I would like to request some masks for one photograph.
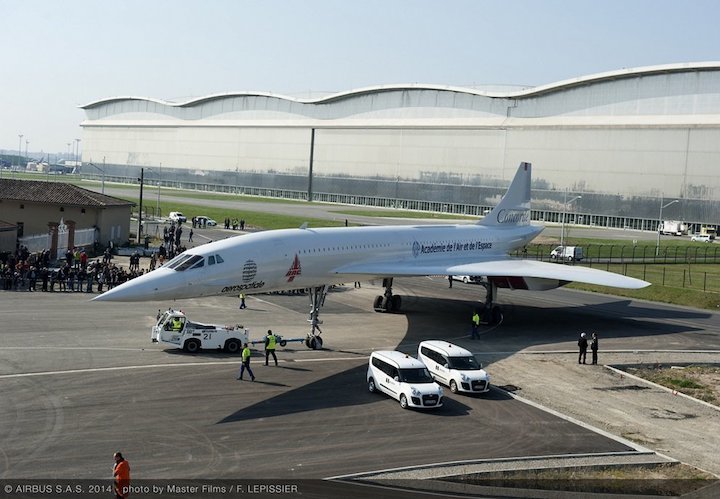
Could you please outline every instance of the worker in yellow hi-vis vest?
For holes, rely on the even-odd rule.
[[[471,327],[471,338],[472,340],[479,339],[478,329],[480,322],[480,317],[478,312],[476,308],[473,313]]]
[[[269,357],[271,354],[275,362],[275,366],[279,365],[277,359],[275,352],[276,345],[277,343],[277,339],[273,332],[269,329],[265,338],[265,365],[268,366]]]

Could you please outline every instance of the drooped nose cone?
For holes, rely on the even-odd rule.
[[[186,284],[182,274],[170,269],[160,268],[115,287],[92,299],[92,301],[109,301],[126,302],[149,301],[179,298]]]

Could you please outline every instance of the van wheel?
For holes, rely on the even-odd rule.
[[[406,397],[405,394],[401,394],[399,402],[400,402],[400,404],[401,408],[406,409],[408,408],[408,402]]]
[[[462,282],[466,284],[468,283],[468,278],[466,275],[464,278],[463,276]]]
[[[229,339],[226,343],[224,348],[226,352],[232,354],[236,354],[240,351],[241,345],[239,341],[235,339]]]
[[[370,393],[374,393],[376,392],[376,388],[375,383],[373,378],[370,378],[368,381],[368,390]]]
[[[200,349],[201,345],[199,341],[194,339],[191,339],[186,342],[184,346],[184,350],[189,353],[197,353]]]
[[[458,393],[458,387],[456,382],[454,381],[456,380],[451,380],[449,386],[452,393],[454,394]]]

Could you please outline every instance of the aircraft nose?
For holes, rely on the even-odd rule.
[[[150,273],[136,278],[126,282],[95,297],[91,301],[107,301],[130,302],[164,299],[166,293],[175,291],[179,283],[174,282],[174,271],[167,269],[158,269]]]

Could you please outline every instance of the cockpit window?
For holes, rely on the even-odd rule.
[[[195,269],[200,268],[204,266],[204,260],[205,259],[201,260],[194,265],[193,264],[192,269]]]
[[[216,256],[212,255],[208,257],[208,265],[214,265],[215,263],[215,257]]]
[[[224,263],[224,261],[220,255],[215,255],[216,261],[219,265],[219,263]]]
[[[199,255],[190,255],[190,258],[183,261],[175,267],[175,270],[179,272],[184,271],[190,268],[196,266],[197,262],[201,262],[201,265],[197,265],[201,267],[204,260],[203,256]]]
[[[183,253],[177,256],[165,265],[164,267],[172,269],[176,268],[178,265],[185,261],[193,256],[193,255],[185,253]]]

